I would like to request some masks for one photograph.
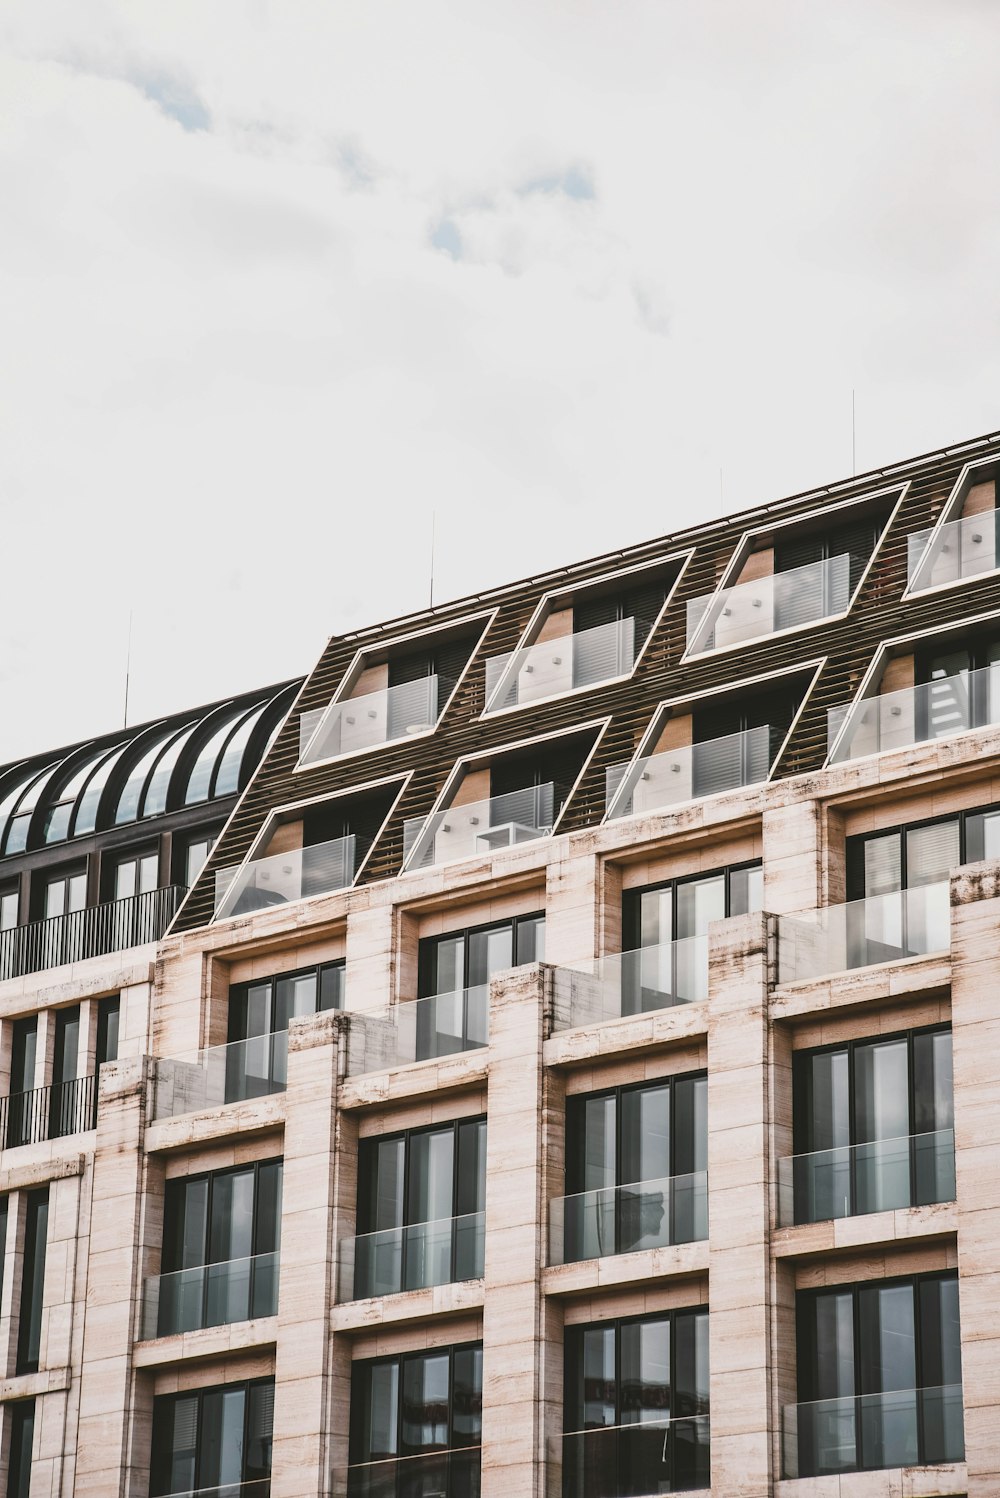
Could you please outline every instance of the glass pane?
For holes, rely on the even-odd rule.
[[[212,1390],[203,1395],[202,1400],[198,1481],[201,1488],[241,1483],[244,1428],[245,1388],[240,1386],[230,1389]]]
[[[139,861],[139,893],[149,893],[155,890],[158,884],[158,854],[150,853],[142,856]]]
[[[464,973],[465,953],[464,937],[446,937],[436,942],[433,948],[432,969],[428,994],[451,993],[462,989],[465,985]]]
[[[812,1325],[809,1329],[814,1352],[813,1366],[800,1369],[800,1387],[807,1400],[824,1400],[853,1395],[855,1391],[853,1300],[851,1292],[825,1292],[814,1297],[810,1308]]]
[[[253,1168],[214,1176],[211,1198],[211,1216],[209,1250],[209,1260],[216,1263],[249,1257],[253,1252],[253,1228],[254,1172]]]
[[[119,900],[132,897],[136,892],[137,869],[135,860],[129,859],[118,864],[116,871],[114,899]]]
[[[671,1413],[670,1357],[670,1322],[665,1319],[626,1323],[620,1327],[621,1354],[621,1424],[661,1422]]]
[[[188,888],[192,887],[200,870],[204,864],[211,849],[213,840],[209,838],[195,839],[188,844],[185,857],[185,884]]]
[[[320,970],[320,992],[319,1007],[320,1011],[335,1010],[342,1010],[344,1006],[345,967],[343,963],[328,964]]]
[[[449,1375],[449,1356],[446,1352],[422,1354],[406,1358],[403,1363],[401,1453],[405,1455],[430,1449],[448,1449]]]
[[[910,1283],[894,1285],[864,1285],[859,1290],[859,1392],[865,1394],[893,1390],[912,1390],[917,1383],[914,1305],[914,1286]]]
[[[620,1184],[659,1180],[671,1176],[670,1139],[670,1085],[652,1087],[626,1091],[621,1098],[621,1165],[618,1180]]]
[[[855,1052],[855,1126],[858,1145],[856,1163],[856,1212],[865,1213],[911,1205],[909,1148],[899,1143],[909,1135],[908,1050],[906,1040],[859,1045]],[[886,1141],[884,1148],[872,1147],[868,1141]]]
[[[617,1182],[617,1128],[615,1096],[587,1097],[583,1103],[583,1136],[579,1167],[571,1184],[573,1192],[588,1191],[614,1186]]]
[[[273,1418],[274,1408],[274,1380],[268,1380],[251,1386],[249,1393],[249,1410],[247,1436],[247,1451],[244,1474],[245,1481],[251,1482],[270,1477],[272,1465]]]
[[[317,972],[311,972],[280,978],[275,981],[275,1030],[287,1029],[290,1018],[312,1015],[316,1012],[317,980]]]
[[[572,1391],[571,1428],[576,1429],[615,1425],[617,1421],[615,1350],[615,1325],[588,1326],[574,1333],[582,1344],[582,1357],[572,1356],[568,1358],[568,1368],[575,1378],[575,1387]]]
[[[545,949],[545,916],[528,917],[517,920],[515,931],[516,941],[515,964],[520,965],[544,961]]]
[[[366,1402],[361,1441],[362,1452],[358,1460],[379,1460],[395,1455],[398,1449],[399,1393],[399,1363],[394,1361],[372,1365],[369,1372],[369,1395]]]
[[[638,945],[642,947],[663,945],[673,940],[673,895],[672,886],[660,890],[645,891],[641,894],[639,904],[639,938]]]
[[[709,923],[724,918],[726,913],[725,875],[684,882],[677,885],[677,938],[682,938],[707,934]]]
[[[961,864],[959,819],[955,818],[946,822],[909,829],[906,833],[907,871],[907,886],[911,889],[926,885],[947,881],[952,870]]]
[[[449,1218],[453,1215],[454,1130],[450,1129],[411,1135],[407,1203],[407,1223],[420,1223]]]
[[[369,1162],[369,1179],[362,1182],[368,1193],[369,1210],[363,1213],[362,1232],[381,1231],[401,1226],[403,1222],[403,1202],[405,1155],[405,1141],[401,1138],[377,1141],[367,1158]]]
[[[193,730],[193,725],[182,730],[164,751],[154,770],[147,787],[140,815],[145,818],[165,812],[171,774],[176,763]]]
[[[14,889],[0,893],[0,931],[11,929],[17,925],[18,918],[19,900],[18,890]]]
[[[864,843],[864,881],[863,898],[869,898],[899,891],[902,883],[902,866],[900,837],[897,832],[867,839]]]
[[[456,1447],[481,1445],[482,1425],[483,1351],[480,1345],[457,1349],[454,1356],[454,1378],[452,1394],[452,1425],[451,1444]]]
[[[952,1066],[952,1038],[950,1030],[928,1034],[917,1034],[913,1041],[914,1132],[919,1133],[951,1129],[954,1125],[953,1081]]]
[[[962,1377],[958,1281],[953,1274],[924,1280],[919,1285],[921,1367],[919,1382],[924,1387],[941,1387],[961,1384]]]
[[[469,933],[468,987],[474,987],[487,983],[493,975],[511,967],[513,963],[513,932],[511,923],[498,928]]]
[[[458,1175],[456,1195],[456,1211],[458,1216],[485,1211],[486,1131],[486,1121],[482,1119],[458,1125]]]
[[[757,912],[763,909],[763,868],[760,864],[734,870],[730,876],[730,915],[736,915]]]
[[[280,1246],[281,1211],[283,1166],[280,1160],[263,1162],[258,1168],[258,1178],[254,1253],[261,1254],[276,1252]]]

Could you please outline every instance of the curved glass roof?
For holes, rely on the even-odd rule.
[[[174,809],[233,795],[246,781],[262,752],[258,727],[265,723],[271,741],[297,687],[295,683],[239,703],[217,704],[193,716],[183,715],[129,732],[126,738],[91,746],[83,744],[49,757],[0,768],[0,857],[152,817]],[[255,751],[251,763],[246,756],[253,741]]]

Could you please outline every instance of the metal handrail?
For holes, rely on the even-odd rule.
[[[18,1093],[0,1099],[0,1148],[7,1149],[68,1136],[95,1128],[97,1111],[97,1075],[87,1076]]]
[[[187,891],[182,885],[167,887],[13,927],[0,933],[0,981],[157,941],[163,936]]]

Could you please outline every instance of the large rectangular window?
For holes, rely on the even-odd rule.
[[[11,1047],[10,1091],[7,1107],[7,1125],[4,1147],[9,1148],[24,1144],[39,1135],[35,1115],[39,1100],[34,1096],[37,1047],[37,1015],[16,1019],[12,1024]]]
[[[213,1492],[240,1494],[242,1498],[265,1498],[270,1490],[272,1455],[274,1380],[270,1378],[197,1390],[154,1398],[150,1498],[171,1494]]]
[[[563,1498],[614,1498],[674,1492],[709,1486],[709,1364],[707,1308],[641,1318],[567,1327],[565,1337],[565,1397],[563,1463]]]
[[[418,1005],[416,1020],[416,1060],[420,1060],[485,1046],[488,1038],[488,999],[490,978],[510,968],[544,959],[544,915],[537,913],[421,940],[419,948],[418,973]]]
[[[785,1418],[785,1474],[801,1477],[963,1460],[964,1452],[958,1281],[954,1272],[887,1281],[878,1281],[799,1293],[797,1300],[798,1386],[800,1403]]]
[[[329,1010],[343,1010],[345,963],[341,960],[300,970],[272,976],[235,987],[230,991],[228,1021],[228,1051],[226,1061],[226,1102],[237,1101],[283,1090],[287,1080],[287,1030],[291,1019]]]
[[[358,1236],[355,1241],[354,1292],[356,1299],[476,1278],[483,1275],[486,1150],[486,1119],[476,1118],[406,1133],[362,1139],[359,1146]]]
[[[701,1239],[707,1236],[707,1077],[697,1074],[595,1094],[568,1097],[566,1117],[567,1196],[563,1204],[564,1260],[568,1262]]]
[[[31,1483],[32,1451],[34,1435],[35,1400],[26,1400],[6,1405],[7,1417],[10,1423],[10,1440],[8,1458],[7,1498],[29,1498]]]
[[[39,1364],[47,1235],[47,1223],[49,1194],[48,1187],[26,1193],[25,1208],[25,1233],[18,1329],[16,1370],[19,1375],[38,1371]]]
[[[276,1314],[281,1210],[282,1161],[277,1158],[226,1171],[168,1180],[165,1191],[162,1272],[160,1277],[156,1334],[160,1336]]]
[[[480,1488],[483,1364],[482,1344],[473,1343],[354,1363],[352,1373],[348,1498],[431,1498],[478,1498]]]
[[[622,910],[622,1013],[629,1014],[662,1008],[676,997],[690,1001],[706,997],[708,976],[707,935],[710,922],[763,908],[763,871],[760,862],[726,867],[715,872],[625,891]]]
[[[793,1062],[794,1129],[794,1221],[810,1222],[955,1199],[951,1030],[943,1028],[852,1042],[796,1053]]]

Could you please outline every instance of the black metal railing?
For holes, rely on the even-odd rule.
[[[97,1075],[88,1076],[11,1095],[0,1100],[0,1150],[70,1136],[96,1127],[97,1101]]]
[[[14,927],[0,933],[0,980],[15,977],[156,941],[162,937],[186,893],[184,886],[170,886],[125,899],[104,903],[82,910]]]

